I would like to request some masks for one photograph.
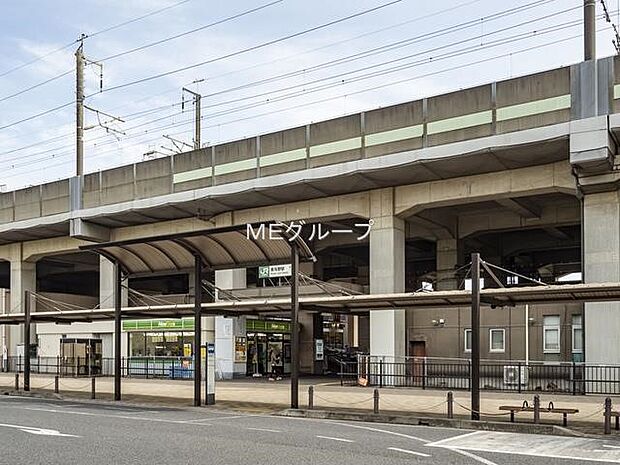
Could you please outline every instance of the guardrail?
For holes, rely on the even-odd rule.
[[[509,361],[482,361],[480,367],[480,389],[487,390],[522,392],[550,392],[576,395],[587,394],[599,394],[603,395],[620,394],[620,365],[589,365],[582,363],[557,363]],[[360,356],[357,363],[343,364],[340,376],[342,384],[358,384],[381,387],[386,386],[430,388],[436,389],[471,390],[471,361],[466,359],[447,360],[411,357],[397,361],[370,356]]]

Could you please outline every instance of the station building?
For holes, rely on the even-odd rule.
[[[471,252],[479,252],[484,260],[516,273],[497,273],[504,286],[531,285],[530,279],[546,283],[620,281],[620,203],[616,165],[616,138],[620,130],[620,59],[610,57],[360,113],[0,194],[0,277],[5,313],[21,310],[26,289],[37,293],[37,310],[55,306],[111,307],[113,263],[80,249],[81,245],[217,227],[274,221],[303,224],[301,235],[308,241],[318,261],[303,264],[302,293],[385,293],[461,289],[468,286],[467,266]],[[301,372],[320,373],[330,369],[328,355],[361,352],[396,359],[408,356],[467,358],[471,344],[468,308],[447,308],[378,310],[359,315],[301,313]],[[483,308],[482,358],[501,360],[534,360],[620,364],[620,304],[616,303],[568,304]],[[218,368],[222,378],[268,372],[269,352],[278,351],[284,373],[290,356],[290,328],[285,318],[204,317],[204,337],[215,344]],[[123,355],[129,357],[182,356],[192,353],[192,322],[155,319],[123,322]],[[215,300],[275,296],[288,291],[286,271],[272,278],[258,262],[254,268],[213,271],[204,281]],[[124,302],[128,306],[189,301],[193,282],[192,270],[164,276],[130,276]],[[32,333],[38,356],[59,356],[61,338],[101,339],[103,357],[112,357],[112,323],[38,324]],[[7,355],[18,355],[21,336],[19,328],[0,328]],[[493,280],[485,279],[484,286],[498,286]]]

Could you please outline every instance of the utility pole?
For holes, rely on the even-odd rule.
[[[584,60],[587,61],[592,60],[596,58],[596,0],[584,0]]]
[[[79,40],[80,43],[75,53],[76,61],[76,176],[83,176],[83,165],[84,149],[83,145],[84,127],[84,67],[85,63],[83,49],[83,40],[85,36],[83,34]]]
[[[190,94],[193,96],[195,116],[195,128],[194,145],[194,149],[197,150],[201,148],[201,94],[198,93],[184,87],[183,86],[182,91]],[[184,109],[185,103],[184,98],[182,101],[182,110]]]

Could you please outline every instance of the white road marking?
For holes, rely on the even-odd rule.
[[[616,446],[605,444],[604,444],[601,446],[605,448],[616,449],[620,449],[620,446]]]
[[[350,443],[354,443],[355,441],[348,439],[340,438],[325,436],[317,435],[316,437],[318,438],[336,441]]]
[[[414,451],[393,447],[389,447],[388,450],[390,450],[404,453],[418,456],[423,457],[432,457],[428,454],[426,454]]]
[[[402,433],[370,427],[357,425],[353,425],[345,423],[334,423],[339,425],[348,427],[362,429],[370,431],[379,432],[395,436],[403,437],[421,442],[427,445],[432,441],[426,439]],[[470,458],[486,465],[497,465],[497,464],[477,455],[453,448],[449,449],[455,453],[466,456]],[[469,433],[462,436],[468,436],[473,433]]]
[[[185,422],[189,423],[193,423],[205,421],[212,421],[221,420],[234,419],[251,417],[254,415],[235,415],[233,416],[209,417],[208,417],[197,419],[189,420],[185,420]]]
[[[620,450],[615,448],[602,449],[602,441],[597,439],[543,435],[508,433],[480,431],[458,436],[427,444],[427,446],[447,449],[462,453],[466,451],[478,451],[494,453],[527,456],[556,458],[569,460],[620,463]]]
[[[56,430],[51,429],[47,429],[35,427],[24,426],[8,424],[0,424],[0,427],[10,428],[14,429],[18,429],[23,432],[31,434],[40,435],[60,437],[72,437],[79,438],[80,436],[70,434],[62,433]]]
[[[282,431],[273,429],[262,428],[248,427],[245,429],[249,430],[266,432],[277,433],[282,433]]]
[[[202,426],[214,426],[206,423],[192,423],[187,420],[176,420],[156,418],[141,417],[121,415],[107,414],[89,412],[73,411],[58,409],[49,409],[29,407],[21,407],[11,406],[7,408],[12,408],[20,410],[35,411],[58,414],[62,414],[84,416],[99,417],[119,419],[132,420],[136,421],[157,422],[165,423],[184,424]]]

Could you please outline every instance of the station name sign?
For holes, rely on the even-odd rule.
[[[292,271],[291,264],[282,264],[280,265],[260,266],[258,269],[258,278],[261,279],[274,278],[285,277],[289,277],[292,275]]]

